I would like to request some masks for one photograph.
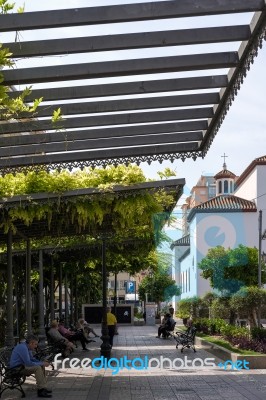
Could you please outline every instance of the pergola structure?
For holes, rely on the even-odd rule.
[[[265,0],[188,0],[184,1],[162,1],[106,6],[0,15],[0,32],[30,31],[31,39],[41,34],[42,40],[20,40],[15,43],[6,43],[15,60],[20,59],[15,68],[3,71],[4,83],[14,89],[12,96],[19,94],[18,86],[32,85],[33,89],[28,101],[43,97],[43,101],[35,116],[21,115],[17,120],[0,122],[0,168],[3,173],[32,170],[94,166],[105,166],[109,164],[134,163],[204,157],[223,121],[265,37],[266,31],[266,9]],[[89,30],[93,26],[100,28],[109,27],[109,33],[104,35],[77,36],[72,29],[67,38],[60,36],[60,29],[56,30],[55,39],[44,40],[47,30],[54,32],[54,28],[68,28],[81,27]],[[53,110],[60,107],[64,119],[55,127],[50,118]],[[61,56],[60,65],[52,65],[51,56]],[[206,28],[205,17],[218,17]],[[242,24],[235,23],[240,14],[249,22]],[[99,52],[104,61],[86,62],[96,57]],[[31,64],[28,68],[20,61],[29,59]],[[165,49],[172,49],[172,54],[166,57]],[[36,64],[36,59],[42,57],[41,61]]]
[[[173,179],[165,181],[150,181],[127,186],[117,185],[111,188],[104,190],[96,188],[86,188],[73,190],[62,193],[38,193],[29,195],[15,196],[0,200],[0,223],[3,224],[9,220],[9,214],[15,208],[25,209],[42,205],[47,205],[58,208],[57,212],[49,222],[49,218],[36,219],[27,225],[18,218],[12,221],[14,230],[9,228],[8,233],[0,232],[0,243],[7,243],[7,252],[6,256],[7,262],[7,324],[6,345],[14,346],[13,317],[13,242],[26,241],[26,286],[25,284],[27,327],[30,333],[32,324],[31,313],[31,239],[43,239],[56,238],[63,236],[87,235],[98,240],[95,244],[102,257],[103,301],[104,310],[106,310],[107,303],[106,290],[107,286],[106,263],[106,247],[108,239],[113,235],[115,240],[115,230],[113,226],[113,221],[116,217],[115,213],[107,214],[101,224],[89,223],[80,231],[76,230],[75,222],[65,216],[67,223],[62,225],[58,218],[65,209],[64,205],[75,198],[82,199],[89,204],[94,199],[101,199],[105,196],[111,196],[114,202],[118,199],[139,196],[144,196],[148,193],[152,195],[161,191],[172,196],[173,201],[163,208],[168,217],[182,194],[185,183],[185,179]],[[44,322],[43,273],[43,253],[47,250],[47,246],[38,250],[39,278],[39,333],[41,337],[45,337]],[[103,316],[103,332],[101,350],[102,355],[109,356],[110,350],[106,320],[106,312]],[[130,245],[130,241],[139,240],[139,238],[134,238],[134,231],[123,229],[124,242]],[[54,276],[53,265],[51,265],[51,294],[54,289]],[[147,235],[147,250],[154,239],[153,235]],[[62,286],[62,266],[59,272],[59,286]],[[59,248],[58,251],[67,253],[70,249]],[[94,244],[90,246],[84,245],[90,253]],[[73,248],[73,252],[81,250]],[[47,251],[52,251],[50,246]],[[165,214],[164,220],[168,219]],[[51,309],[55,310],[52,304]]]

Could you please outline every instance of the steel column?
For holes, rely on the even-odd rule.
[[[51,263],[50,280],[50,321],[54,320],[55,316],[54,301],[55,281],[54,283],[54,261],[52,256],[51,259]]]
[[[59,263],[59,279],[58,283],[59,295],[59,318],[62,318],[62,286],[63,282],[62,275],[62,263]]]
[[[39,334],[42,344],[44,344],[46,335],[45,336],[44,317],[44,293],[43,289],[44,289],[43,269],[43,251],[41,248],[39,251]]]
[[[100,347],[101,349],[101,356],[105,357],[106,358],[110,358],[111,350],[111,346],[110,346],[108,330],[107,321],[107,292],[106,294],[107,288],[107,281],[106,260],[106,240],[104,237],[102,240],[102,286],[103,294],[102,292],[103,306],[102,331],[102,343]]]
[[[31,288],[31,243],[29,239],[27,239],[26,244],[26,334],[31,334],[32,332],[32,309]]]
[[[7,234],[7,301],[6,308],[7,316],[7,320],[6,337],[5,342],[7,346],[12,347],[14,346],[14,330],[13,301],[13,275],[12,252],[12,232],[10,228]]]

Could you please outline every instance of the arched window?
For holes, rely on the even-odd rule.
[[[224,193],[228,193],[228,182],[226,179],[224,182]]]
[[[218,186],[219,184],[218,188],[218,192],[221,193],[222,193],[222,183],[220,180],[219,182]]]
[[[230,181],[230,193],[233,193],[234,189],[233,188],[233,181]]]

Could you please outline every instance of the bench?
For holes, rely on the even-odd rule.
[[[194,341],[195,343],[196,328],[194,327],[189,327],[186,332],[179,332],[177,331],[169,334],[175,339],[176,343],[176,348],[177,350],[180,344],[181,346],[181,352],[183,352],[184,348],[191,348],[196,352],[195,346]]]
[[[1,398],[3,392],[8,389],[13,390],[15,389],[21,392],[23,398],[25,397],[25,393],[22,387],[23,383],[25,382],[26,376],[24,376],[22,372],[24,368],[23,365],[18,367],[12,368],[9,367],[9,363],[12,351],[12,348],[7,347],[0,350],[0,377],[1,381],[0,398]]]
[[[172,336],[175,329],[176,322],[174,322],[171,326],[171,327],[170,329],[166,329],[165,332],[165,336],[163,337],[167,338]]]
[[[65,349],[64,340],[61,340],[57,342],[51,342],[53,341],[48,342],[48,345],[42,348],[41,347],[37,347],[36,352],[34,355],[35,358],[40,361],[48,361],[50,364],[52,368],[54,371],[54,367],[53,362],[56,355],[61,353],[62,354]]]

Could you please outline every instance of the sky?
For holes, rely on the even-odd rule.
[[[227,168],[239,176],[243,171],[255,158],[266,155],[266,126],[265,107],[266,81],[265,77],[266,55],[266,42],[257,57],[224,121],[209,150],[204,159],[199,159],[195,161],[188,159],[184,162],[177,160],[173,163],[167,161],[160,164],[156,162],[149,166],[144,163],[140,165],[147,178],[158,178],[157,172],[169,167],[175,171],[177,178],[185,178],[186,182],[185,192],[187,196],[191,189],[197,182],[201,174],[214,174],[222,169],[223,161],[223,153],[227,156],[226,160]],[[41,2],[34,0],[25,0],[25,7],[25,11],[35,11],[53,9],[98,6],[129,3],[143,2],[143,0],[93,0],[57,0]],[[114,27],[110,25],[103,26],[93,26],[89,28],[82,27],[74,28],[62,28],[55,30],[35,31],[37,35],[33,38],[29,36],[31,32],[19,32],[20,40],[36,40],[59,37],[68,37],[73,33],[82,36],[114,33]],[[98,61],[118,58],[114,51],[102,54],[97,53],[84,55],[80,55],[82,62]],[[225,24],[238,23],[249,23],[251,18],[250,14],[243,16],[238,13],[235,21],[225,16],[219,16],[219,25],[222,19]],[[141,28],[144,22],[131,24],[118,24],[119,33],[135,31],[136,27]],[[178,20],[178,29],[189,28],[195,24],[195,19],[189,17],[183,21]],[[160,56],[179,54],[180,48],[172,47],[160,49]],[[46,65],[62,64],[65,59],[61,56],[49,58]],[[203,25],[215,23],[215,17],[202,17],[198,23]],[[134,57],[134,50],[129,52],[119,51],[119,59]],[[0,35],[0,42],[10,41],[14,40],[14,34]],[[24,61],[22,65],[26,67],[30,65],[40,65],[41,59]],[[224,51],[220,45],[216,44],[208,47],[208,51]],[[160,21],[153,21],[150,26],[155,30],[160,30]],[[176,29],[176,20],[168,20],[168,29]],[[239,44],[227,44],[226,50],[238,49]],[[143,56],[153,54],[154,49],[144,49]],[[187,52],[195,53],[194,46],[187,46]],[[24,1],[16,1],[16,7],[23,5]],[[197,46],[197,50],[206,51],[203,46]],[[67,83],[78,85],[81,81]],[[215,73],[223,73],[228,71],[219,70]],[[196,76],[194,72],[185,76]],[[181,75],[167,74],[168,77]],[[73,61],[78,55],[72,55]],[[131,77],[126,77],[125,81],[129,81]],[[93,79],[88,82],[94,84]],[[150,79],[156,79],[155,75]],[[147,29],[147,22],[144,29]],[[136,77],[140,80],[141,76]]]

